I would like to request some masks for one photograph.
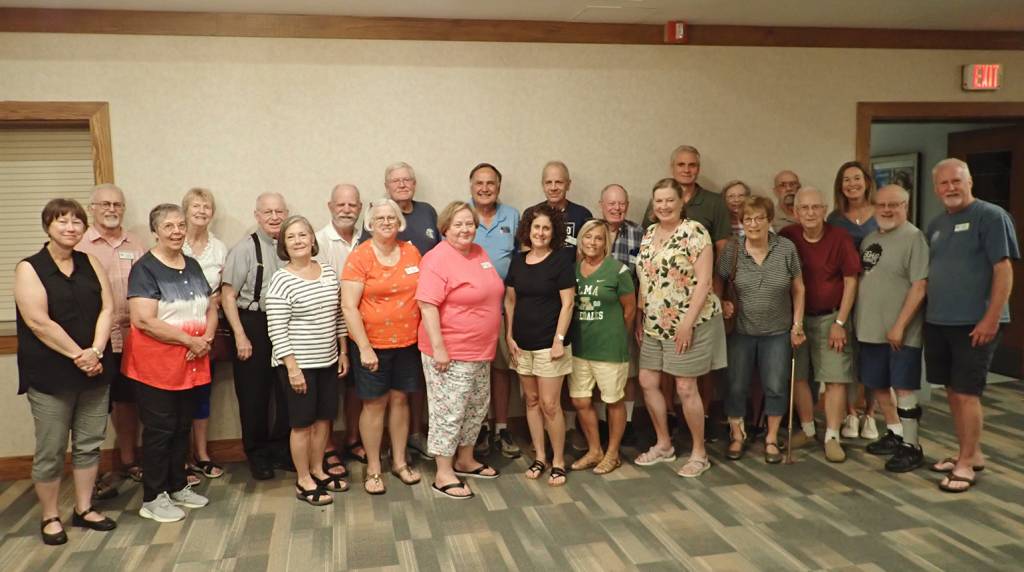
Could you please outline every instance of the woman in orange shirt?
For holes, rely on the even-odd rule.
[[[381,475],[380,453],[385,413],[389,406],[388,425],[393,455],[391,473],[407,485],[418,484],[421,475],[409,466],[405,455],[409,425],[409,407],[407,394],[419,390],[419,373],[422,366],[417,341],[420,312],[415,296],[418,284],[420,255],[415,246],[396,237],[407,226],[400,208],[392,199],[382,198],[370,202],[364,217],[365,229],[372,232],[372,238],[354,249],[347,259],[342,275],[342,307],[349,330],[351,362],[358,396],[364,401],[359,426],[367,456],[367,467],[363,489],[370,494],[382,494],[387,491]]]

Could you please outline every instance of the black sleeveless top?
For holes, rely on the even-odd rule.
[[[47,294],[48,315],[81,347],[87,348],[92,346],[97,320],[102,308],[101,285],[87,254],[76,251],[72,252],[73,269],[70,277],[63,274],[44,245],[38,253],[25,259],[33,267]],[[103,373],[91,379],[75,365],[73,360],[49,348],[28,328],[19,311],[16,315],[17,337],[18,341],[17,360],[19,372],[19,393],[25,393],[30,387],[43,393],[52,394],[81,391],[108,383],[115,373],[115,365],[110,358],[112,354],[109,343],[104,350]]]

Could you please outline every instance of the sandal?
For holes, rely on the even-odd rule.
[[[500,472],[492,467],[483,462],[480,466],[472,470],[462,470],[455,468],[454,473],[459,476],[486,479],[494,479],[500,476]],[[483,472],[489,470],[494,472],[488,475]]]
[[[975,479],[971,477],[964,477],[950,472],[943,480],[939,482],[939,489],[944,492],[951,493],[960,493],[965,492],[974,486],[975,482]],[[954,482],[967,483],[967,486],[961,488],[949,486]]]
[[[747,435],[742,422],[738,423],[730,423],[731,428],[730,433],[730,442],[725,452],[725,457],[730,460],[738,460],[742,458],[745,452]],[[738,429],[740,434],[739,439],[733,436],[733,429]]]
[[[212,479],[221,477],[224,473],[223,467],[209,460],[201,460],[195,457],[194,462],[189,468],[198,472],[204,476],[204,477]]]
[[[621,459],[617,456],[613,458],[607,455],[606,454],[593,470],[593,473],[599,475],[604,475],[612,472],[621,466]]]
[[[202,481],[200,477],[196,474],[191,472],[186,471],[186,482],[188,486],[193,487],[200,485]]]
[[[438,487],[435,483],[430,486],[435,492],[451,499],[458,500],[465,500],[474,498],[475,494],[468,487],[465,482],[458,480],[459,481]],[[465,488],[470,491],[468,495],[458,495],[448,492],[456,488]]]
[[[96,481],[93,496],[93,500],[108,500],[116,497],[120,494],[118,487],[121,481],[114,473],[106,473]]]
[[[536,459],[528,468],[525,474],[526,478],[531,480],[535,480],[539,479],[541,475],[545,472],[547,467],[545,463]]]
[[[366,452],[361,441],[356,441],[345,446],[345,456],[349,457],[363,464],[367,464],[368,461]],[[361,451],[361,453],[356,451],[357,449]]]
[[[143,477],[143,473],[141,467],[137,464],[132,464],[123,470],[124,476],[136,482],[142,482]]]
[[[322,463],[322,467],[325,473],[332,476],[342,477],[343,478],[348,476],[348,472],[342,461],[342,458],[337,449],[334,449],[330,451],[326,451]],[[340,468],[341,472],[337,472],[331,469],[337,469]]]
[[[349,488],[349,483],[343,480],[341,476],[335,475],[328,473],[326,477],[321,478],[311,475],[311,476],[318,486],[327,491],[337,493],[347,491]]]
[[[701,459],[690,457],[677,473],[678,476],[686,478],[696,478],[700,476],[705,472],[711,468],[711,463],[708,457]]]
[[[548,485],[552,487],[560,487],[565,485],[567,481],[567,474],[564,467],[560,467],[552,466],[548,482]],[[555,482],[555,479],[563,479],[559,482]]]
[[[672,462],[676,460],[676,455],[673,447],[669,447],[666,451],[658,450],[656,444],[635,459],[634,464],[641,466],[650,466],[664,462]]]
[[[576,471],[588,470],[598,465],[604,457],[603,451],[598,450],[595,455],[587,454],[570,465],[571,470]]]
[[[318,486],[312,489],[303,489],[297,481],[295,484],[296,492],[296,498],[313,506],[325,506],[333,503],[333,498],[324,490]]]
[[[769,464],[777,464],[783,461],[784,456],[778,442],[766,441],[764,446],[765,450],[764,454],[765,462]],[[776,452],[772,453],[769,448],[774,448]]]
[[[413,472],[410,466],[407,464],[397,468],[392,468],[391,474],[397,477],[404,485],[411,486],[418,484],[421,480],[421,476]]]
[[[958,459],[954,457],[947,457],[930,466],[929,468],[932,472],[949,473],[953,471],[958,461]],[[983,465],[979,465],[971,467],[974,472],[980,472],[984,470],[985,466]]]
[[[363,487],[365,492],[371,495],[382,495],[386,493],[386,488],[384,482],[380,473],[366,474],[363,481]],[[378,490],[371,490],[367,485],[372,483],[379,488]]]

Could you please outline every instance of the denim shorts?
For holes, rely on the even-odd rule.
[[[422,367],[421,356],[416,343],[402,348],[384,349],[374,349],[379,364],[376,371],[370,371],[362,365],[358,347],[353,343],[349,345],[350,362],[355,374],[355,384],[358,397],[363,400],[372,400],[385,396],[392,390],[407,393],[419,392],[422,387]]]
[[[866,343],[861,342],[859,346],[859,370],[861,383],[866,387],[873,389],[885,389],[889,388],[905,390],[919,390],[922,370],[921,363],[922,349],[904,346],[898,351],[894,351],[889,344]]]

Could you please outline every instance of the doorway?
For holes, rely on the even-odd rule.
[[[931,220],[943,212],[942,206],[932,191],[931,168],[944,157],[955,157],[967,162],[971,170],[975,197],[996,204],[1007,210],[1016,224],[1019,243],[1024,223],[1024,198],[1019,193],[1024,187],[1024,103],[860,103],[858,107],[857,158],[869,165],[878,159],[875,168],[880,180],[912,185],[910,220],[923,231]],[[1024,267],[1024,263],[1017,261],[1013,264],[1015,289],[1010,298],[1011,323],[1004,330],[1002,340],[991,367],[996,379],[1024,379]]]

